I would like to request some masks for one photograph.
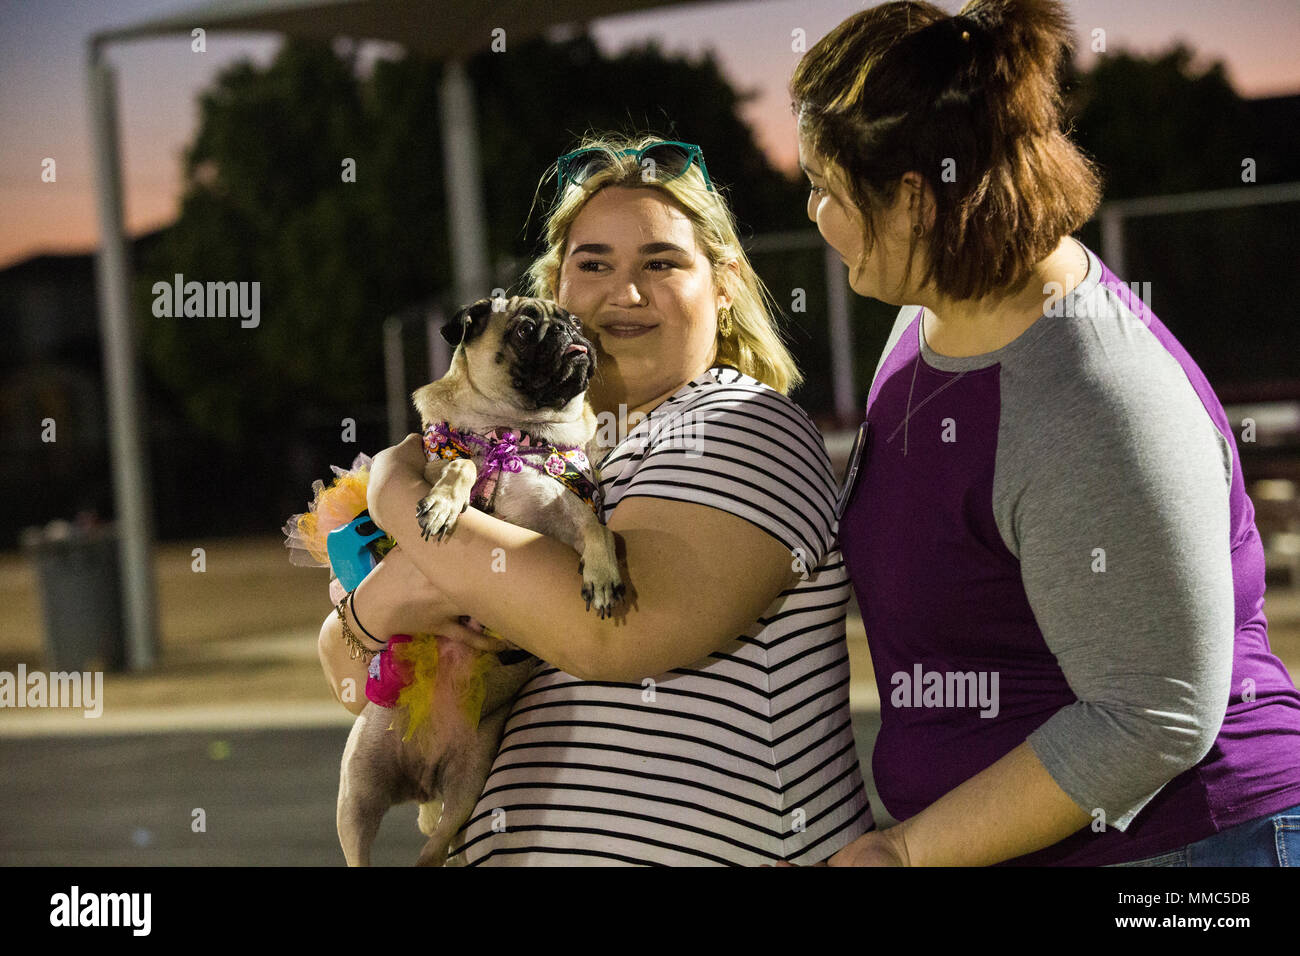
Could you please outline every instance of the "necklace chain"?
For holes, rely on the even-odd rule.
[[[915,383],[922,354],[918,351],[914,366],[905,415],[903,419],[886,440],[891,443],[901,428],[904,433],[904,440],[903,453],[905,457],[908,452],[908,438],[910,418],[917,413],[932,399],[966,375],[966,370],[964,370],[935,390],[913,409],[912,404]]]
[[[909,423],[911,418],[932,399],[962,378],[967,370],[962,371],[938,388],[913,409],[912,405],[915,383],[921,359],[920,345],[918,341],[918,352],[914,365],[905,415],[903,419],[889,436],[886,442],[892,442],[899,430],[903,430],[904,436],[903,453],[905,457],[908,452]],[[1083,278],[1087,276],[1091,263],[1087,253],[1081,244],[1076,243],[1082,255],[1083,263]],[[919,337],[924,339],[924,310],[919,321]]]

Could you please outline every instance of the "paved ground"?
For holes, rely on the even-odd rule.
[[[315,635],[329,607],[326,571],[291,567],[279,539],[204,541],[206,571],[192,571],[192,544],[161,546],[156,553],[162,639],[160,665],[150,674],[108,674],[103,717],[91,719],[69,710],[0,710],[0,864],[341,865],[334,826],[339,761],[352,717],[332,699],[316,660]],[[42,628],[35,582],[25,559],[0,554],[0,671],[42,670]],[[869,756],[879,724],[879,706],[860,620],[855,613],[849,620],[849,643],[854,681],[850,691],[860,758],[878,821],[890,824],[871,784]],[[1271,592],[1267,604],[1274,650],[1300,675],[1300,592]],[[379,834],[376,863],[411,863],[422,844],[413,804],[392,811]],[[195,809],[205,811],[206,833],[191,830]]]
[[[0,763],[5,769],[5,783],[0,788],[0,865],[110,866],[129,865],[343,866],[335,828],[339,760],[349,730],[346,726],[101,736],[0,738]],[[425,840],[416,827],[416,804],[393,808],[380,830],[372,858],[375,865],[413,865]],[[854,718],[860,754],[868,754],[879,724],[875,714],[863,713]],[[193,832],[196,809],[203,810],[204,832]],[[880,805],[873,791],[873,809]]]

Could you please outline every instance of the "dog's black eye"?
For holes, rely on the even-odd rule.
[[[533,322],[525,320],[516,327],[516,335],[521,338],[526,338],[532,335],[536,325]]]

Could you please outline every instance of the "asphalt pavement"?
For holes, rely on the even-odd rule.
[[[199,571],[191,542],[162,545],[155,550],[161,641],[157,665],[143,673],[105,673],[102,715],[92,719],[71,708],[0,709],[0,865],[311,865],[344,865],[334,826],[339,764],[352,718],[330,695],[316,655],[315,636],[330,608],[325,571],[290,566],[280,538],[201,541],[206,560]],[[45,669],[46,645],[35,574],[20,554],[0,554],[0,672]],[[860,616],[852,605],[847,624],[851,672],[850,699],[860,762],[878,824],[891,825],[870,779],[870,755],[879,726],[879,702]],[[423,846],[414,803],[392,809],[381,828],[373,856],[377,865],[409,865]],[[1272,649],[1300,675],[1300,589],[1270,591],[1266,603]]]
[[[335,826],[339,765],[349,726],[275,728],[255,730],[0,737],[0,764],[5,770],[0,791],[0,865],[72,866],[344,866]],[[425,841],[416,824],[417,806],[412,803],[393,808],[384,820],[373,849],[373,866],[413,865]],[[865,770],[879,724],[877,713],[862,711],[854,716],[855,735]],[[888,822],[872,789],[872,808],[878,819]]]

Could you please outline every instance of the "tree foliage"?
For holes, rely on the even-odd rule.
[[[232,447],[251,431],[293,427],[305,409],[344,415],[383,397],[380,323],[387,316],[448,289],[451,282],[438,94],[442,65],[417,57],[377,61],[368,75],[359,75],[354,55],[290,38],[265,71],[243,62],[227,70],[200,99],[199,131],[184,160],[185,188],[179,219],[138,274],[137,305],[151,368],[196,426]],[[540,40],[509,54],[482,53],[467,64],[476,94],[490,251],[494,258],[523,259],[537,251],[541,211],[551,195],[538,187],[543,171],[588,128],[647,130],[699,142],[739,210],[766,229],[788,227],[802,219],[800,187],[769,166],[737,112],[744,98],[729,86],[710,56],[696,63],[665,56],[652,46],[603,59],[587,35],[555,43]],[[260,281],[261,322],[246,330],[234,319],[153,317],[151,286],[178,272],[188,281]],[[343,182],[343,159],[356,162],[356,182]]]
[[[1183,43],[1153,57],[1140,57],[1122,49],[1099,57],[1093,69],[1077,77],[1071,102],[1077,116],[1074,140],[1100,163],[1106,174],[1106,198],[1110,200],[1209,189],[1222,189],[1241,184],[1242,159],[1251,136],[1250,118],[1240,97],[1232,88],[1221,61],[1197,70],[1194,52]]]

